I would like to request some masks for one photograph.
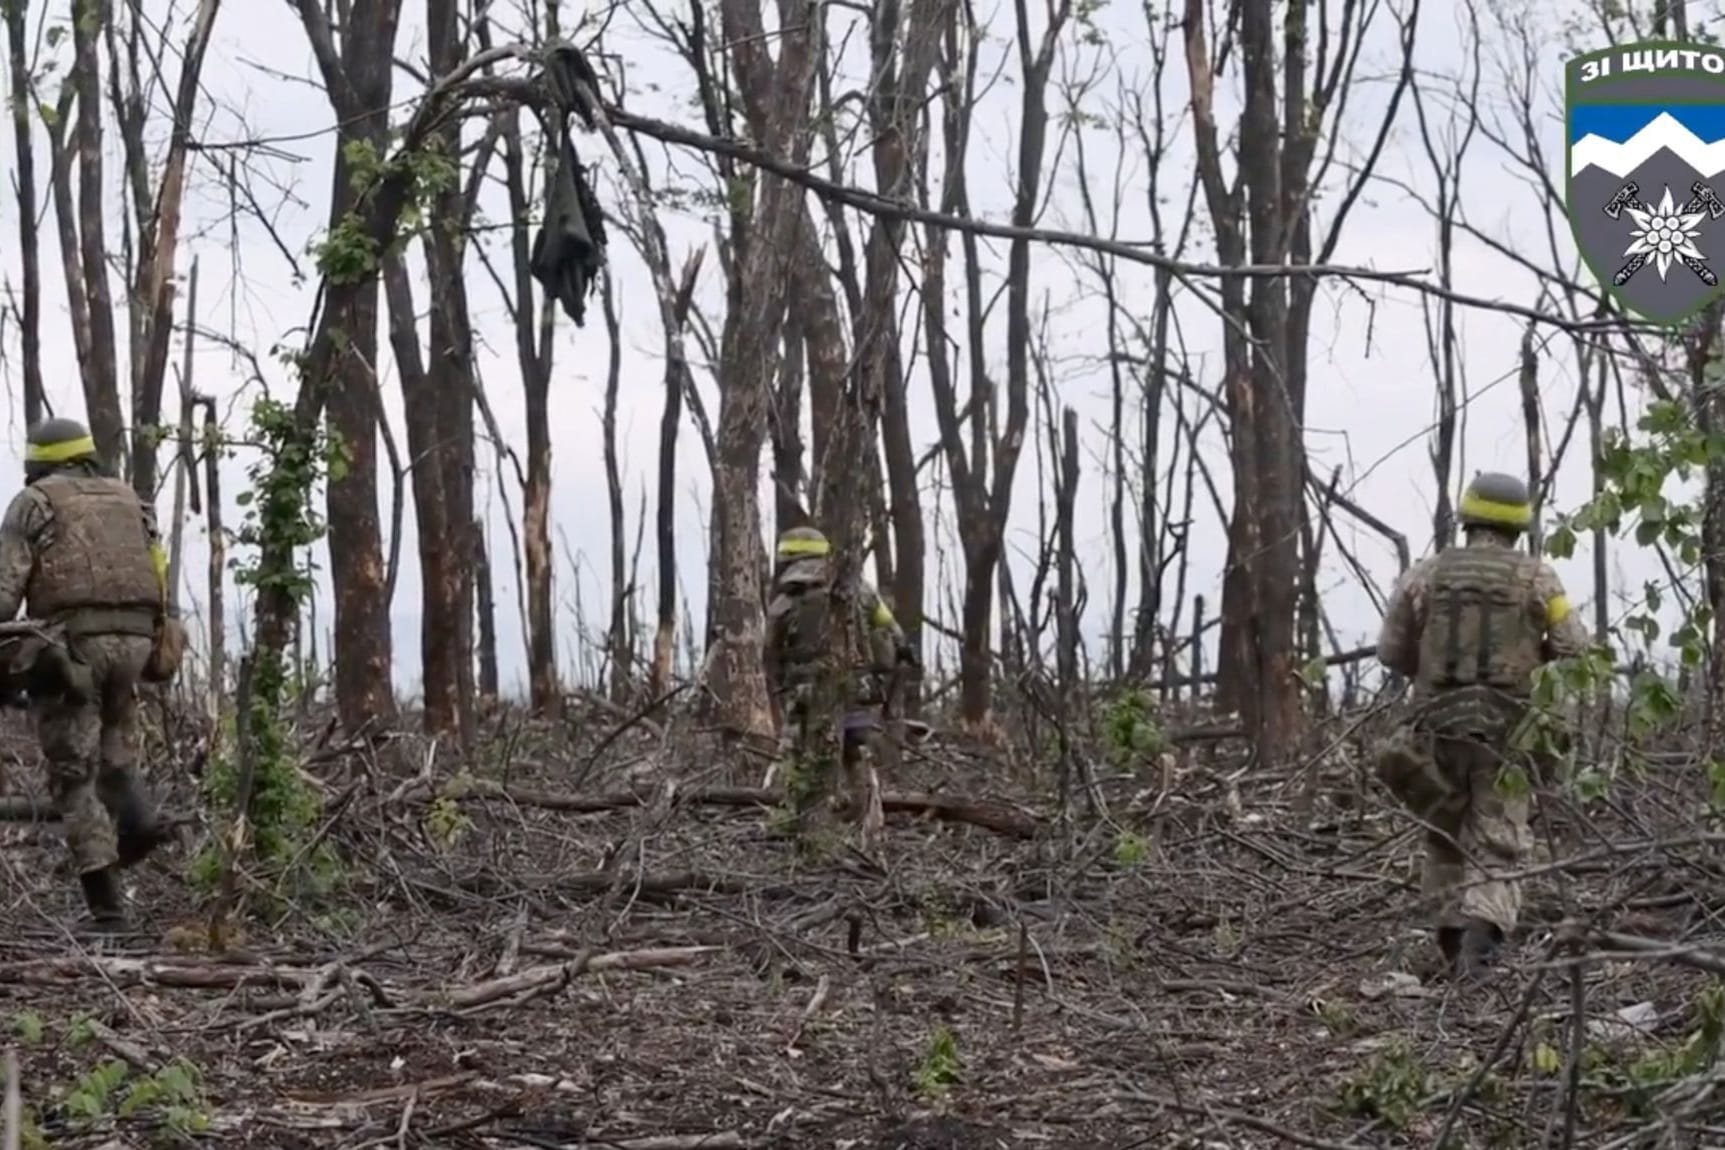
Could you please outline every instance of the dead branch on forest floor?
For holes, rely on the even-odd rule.
[[[467,782],[438,793],[424,786],[404,793],[405,801],[424,803],[441,796],[463,802],[494,802],[568,813],[598,813],[651,805],[659,796],[658,790],[618,791],[593,795],[566,794],[497,784],[482,780]],[[1034,837],[1040,823],[1034,815],[1000,800],[982,800],[942,794],[901,792],[882,794],[882,806],[888,814],[905,814],[976,826],[1010,838],[1026,839]],[[716,787],[694,787],[674,790],[670,800],[678,805],[765,809],[782,804],[783,792],[774,788]]]

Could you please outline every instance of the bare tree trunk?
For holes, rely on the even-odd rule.
[[[508,112],[503,121],[505,175],[511,209],[516,225],[512,231],[512,262],[517,363],[523,379],[527,448],[523,504],[523,552],[526,588],[530,700],[533,713],[552,718],[561,712],[562,698],[556,663],[553,566],[550,536],[550,506],[552,451],[548,406],[554,352],[552,300],[546,298],[536,309],[528,222],[531,215],[518,111]]]
[[[179,384],[179,431],[177,447],[168,582],[170,604],[177,608],[181,580],[187,491],[189,486],[193,512],[198,511],[197,476],[195,468],[193,391],[197,324],[197,294],[200,265],[194,256],[188,279],[187,306],[187,325]]]
[[[948,338],[944,310],[945,237],[931,228],[926,243],[924,278],[925,323],[931,348],[930,375],[943,449],[952,480],[966,570],[961,615],[959,707],[962,720],[974,725],[987,723],[991,705],[992,625],[997,583],[1010,581],[1010,573],[1002,563],[1005,529],[1010,516],[1012,487],[1029,413],[1029,243],[1017,238],[1009,245],[1007,285],[1007,382],[1004,426],[995,427],[997,407],[980,351],[986,345],[979,257],[974,235],[961,236],[966,258],[967,336],[971,382],[968,445],[965,438],[952,377],[943,353]],[[1048,122],[1047,85],[1058,42],[1072,9],[1068,0],[1052,5],[1039,43],[1032,40],[1027,5],[1021,0],[1016,5],[1018,55],[1022,72],[1016,185],[1012,221],[1017,227],[1030,228],[1038,218]],[[977,28],[966,16],[972,48],[960,81],[957,18],[946,27],[940,65],[944,89],[943,148],[946,158],[941,209],[948,214],[969,214],[964,168],[974,100]]]
[[[386,257],[383,275],[388,309],[389,335],[401,383],[408,455],[415,461],[410,473],[413,492],[422,593],[420,635],[423,720],[427,733],[455,735],[458,727],[453,662],[457,656],[454,631],[447,617],[448,564],[461,558],[450,553],[451,528],[448,503],[444,493],[439,420],[440,400],[422,354],[409,270],[400,253]]]
[[[74,53],[70,89],[76,93],[77,114],[73,140],[78,164],[77,217],[61,219],[62,242],[73,239],[75,246],[62,252],[70,278],[78,275],[88,307],[82,320],[87,331],[81,363],[89,427],[102,459],[119,474],[125,474],[124,421],[119,397],[116,337],[108,275],[108,254],[105,236],[101,84],[97,35],[110,16],[106,3],[97,0],[94,9],[86,9],[72,22]],[[65,207],[70,208],[70,195],[65,196]]]
[[[904,233],[902,221],[880,218],[875,221],[866,248],[866,281],[863,319],[856,344],[868,390],[863,401],[865,411],[878,407],[888,488],[894,564],[890,588],[896,614],[909,643],[920,650],[926,542],[900,343],[898,274]],[[873,156],[877,190],[891,199],[910,199],[913,175],[926,167],[928,144],[922,113],[943,30],[949,24],[955,0],[916,0],[900,45],[898,2],[876,6],[870,35],[875,78],[869,110],[874,131]],[[914,710],[919,693],[912,689],[905,700]]]
[[[473,498],[475,381],[472,367],[474,346],[466,289],[466,239],[473,209],[459,179],[451,179],[435,192],[430,205],[424,247],[428,274],[434,289],[429,320],[428,373],[437,406],[437,449],[432,459],[440,472],[443,519],[448,531],[436,571],[440,581],[435,603],[427,601],[426,608],[446,612],[448,632],[444,674],[448,676],[454,722],[450,729],[464,750],[471,749],[474,732],[474,605],[473,566],[464,558],[472,555],[478,542],[470,536],[476,518]],[[447,76],[464,62],[468,51],[461,34],[457,0],[427,0],[428,57],[433,76]],[[438,135],[443,156],[453,163],[463,152],[459,119],[453,119]]]
[[[736,277],[749,290],[732,293],[734,306],[727,313],[721,356],[722,395],[716,440],[712,537],[714,541],[713,649],[709,658],[709,686],[719,701],[721,723],[736,732],[770,734],[772,722],[761,663],[761,523],[756,480],[771,398],[772,357],[782,326],[794,242],[802,219],[802,191],[781,178],[763,174],[759,200]],[[806,162],[810,140],[808,128],[820,7],[781,0],[781,49],[776,66],[767,58],[759,10],[748,0],[723,0],[724,29],[733,49],[739,80],[762,105],[773,108],[764,149],[798,164]]]
[[[674,653],[677,606],[677,571],[675,544],[676,457],[684,392],[691,384],[687,362],[683,355],[682,330],[688,319],[688,309],[701,262],[699,250],[685,267],[679,307],[667,319],[667,357],[664,406],[660,426],[655,522],[655,542],[657,553],[656,619],[650,687],[656,697],[668,688]]]
[[[221,0],[201,0],[188,41],[182,53],[169,142],[153,202],[142,200],[148,166],[145,161],[141,110],[148,95],[134,92],[140,110],[133,128],[122,127],[126,151],[139,176],[135,183],[141,217],[139,231],[139,256],[129,305],[139,339],[131,366],[132,381],[131,480],[140,498],[153,502],[158,484],[156,424],[159,420],[172,332],[174,281],[184,189],[195,110],[200,93],[202,68]],[[131,19],[136,24],[149,23],[138,0],[129,0]],[[137,37],[130,42],[135,54]]]
[[[610,667],[609,685],[611,698],[619,701],[626,697],[633,669],[633,654],[630,648],[627,614],[631,590],[628,578],[622,484],[616,438],[616,412],[622,365],[621,328],[611,274],[607,268],[601,281],[603,311],[610,344],[602,423],[603,448],[609,513],[611,597],[607,644]]]
[[[378,347],[378,287],[376,274],[367,273],[327,293],[295,414],[315,420],[320,403],[345,455],[343,468],[325,484],[335,608],[333,661],[336,699],[343,726],[351,732],[391,723],[397,713],[391,678],[392,644],[386,597],[386,572],[379,528],[376,461],[378,426],[375,377]],[[339,55],[330,14],[314,0],[295,0],[339,124],[329,226],[341,228],[351,212],[378,212],[381,195],[374,189],[362,204],[351,155],[382,156],[389,140],[388,114],[393,86],[393,51],[401,0],[356,0],[342,11]],[[275,625],[275,614],[260,596],[259,646],[286,634],[265,634],[264,621]]]
[[[474,568],[477,626],[478,693],[480,700],[493,705],[500,696],[500,684],[496,637],[496,616],[493,575],[489,552],[482,524],[476,519],[471,533],[475,542]]]
[[[1245,502],[1246,512],[1259,520],[1255,549],[1246,557],[1253,587],[1249,646],[1256,650],[1245,716],[1255,732],[1260,764],[1276,763],[1293,748],[1300,721],[1294,627],[1298,580],[1299,525],[1304,495],[1303,443],[1291,384],[1287,280],[1262,276],[1252,281],[1248,314],[1253,339],[1251,380],[1258,438],[1259,486],[1254,500]],[[1282,135],[1276,100],[1277,69],[1270,8],[1250,5],[1242,8],[1241,35],[1246,91],[1241,127],[1240,165],[1246,186],[1253,263],[1272,263],[1284,259],[1288,246],[1278,145]]]
[[[1253,607],[1245,565],[1257,553],[1257,528],[1250,510],[1258,505],[1258,438],[1252,388],[1249,344],[1245,338],[1246,316],[1245,283],[1239,277],[1225,277],[1220,284],[1223,327],[1224,390],[1232,432],[1230,460],[1234,484],[1234,506],[1229,525],[1227,559],[1223,580],[1223,622],[1218,654],[1217,706],[1226,710],[1240,706],[1255,655],[1248,633]],[[1238,183],[1230,186],[1223,172],[1219,130],[1215,114],[1213,64],[1206,34],[1206,16],[1204,0],[1186,0],[1184,30],[1198,168],[1215,239],[1218,262],[1228,267],[1247,262],[1242,189]]]
[[[22,280],[21,312],[18,316],[21,333],[25,425],[33,426],[44,418],[44,389],[41,365],[41,273],[33,127],[36,102],[29,72],[27,18],[30,6],[29,0],[9,0],[4,7],[9,52],[10,98],[14,128],[15,168],[14,178],[19,218],[18,232]]]
[[[783,347],[773,405],[771,439],[773,461],[775,536],[799,522],[806,507],[803,442],[800,428],[806,372],[806,345],[800,318],[803,308],[794,302],[789,306],[782,343]]]
[[[1521,344],[1518,380],[1524,427],[1528,486],[1533,517],[1526,540],[1530,555],[1541,555],[1543,541],[1539,523],[1543,469],[1543,442],[1538,389],[1538,361],[1533,342],[1533,329],[1531,323],[1524,332]]]
[[[222,434],[214,398],[202,397],[199,401],[204,408],[202,428],[202,446],[209,554],[207,577],[209,644],[210,715],[220,715],[225,690],[225,605],[226,545],[220,478],[220,463],[223,453]]]

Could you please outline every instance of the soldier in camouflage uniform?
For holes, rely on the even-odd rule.
[[[1558,575],[1547,563],[1516,548],[1532,517],[1527,485],[1512,476],[1484,472],[1474,477],[1457,509],[1465,541],[1424,560],[1405,573],[1392,592],[1376,649],[1380,662],[1414,680],[1413,714],[1377,752],[1378,777],[1427,825],[1424,893],[1439,905],[1438,943],[1453,973],[1472,976],[1489,963],[1517,921],[1521,902],[1517,884],[1491,875],[1519,864],[1530,847],[1527,788],[1500,784],[1500,771],[1510,760],[1510,739],[1526,714],[1533,670],[1547,661],[1582,654],[1590,642],[1586,630],[1573,613]]]
[[[24,486],[0,519],[0,618],[11,620],[24,603],[30,616],[62,633],[76,673],[30,684],[30,704],[46,763],[51,792],[94,924],[100,929],[124,928],[125,912],[117,871],[145,858],[165,837],[137,771],[136,687],[150,661],[157,622],[166,609],[166,561],[152,511],[125,482],[104,474],[89,432],[74,420],[51,418],[29,431]]]
[[[840,754],[854,815],[864,798],[861,782],[863,748],[880,725],[888,677],[901,665],[917,668],[918,659],[890,609],[867,580],[859,579],[849,593],[831,586],[830,544],[823,534],[810,526],[788,529],[777,541],[764,654],[770,687],[779,703],[783,720],[779,744],[780,761],[796,756],[811,760],[831,761],[833,739],[828,731],[807,729],[821,664],[830,651],[834,609],[847,609],[855,614],[846,634],[852,637],[851,668],[843,706]]]

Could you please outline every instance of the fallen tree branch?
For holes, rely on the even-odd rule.
[[[92,955],[81,955],[0,963],[0,984],[52,986],[98,976],[119,987],[146,985],[187,988],[231,990],[250,985],[297,988],[321,985],[326,973],[318,969],[173,961]],[[534,967],[512,975],[466,986],[433,988],[408,988],[379,983],[379,988],[394,1002],[432,1008],[457,1009],[487,1004],[525,993],[559,988],[581,974],[611,971],[637,971],[689,965],[724,948],[713,946],[686,946],[603,953],[568,962]]]
[[[472,781],[437,793],[425,787],[408,791],[404,800],[425,803],[438,796],[464,802],[495,802],[570,813],[599,813],[648,805],[658,791],[622,791],[591,795],[577,795],[503,786],[489,781]],[[1009,838],[1034,838],[1039,823],[1034,815],[999,801],[970,799],[952,795],[915,792],[883,793],[882,804],[885,813],[909,814],[977,826]],[[685,805],[750,808],[776,806],[783,800],[782,792],[774,788],[709,787],[677,790],[673,801]]]

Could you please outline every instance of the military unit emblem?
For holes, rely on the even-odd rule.
[[[1600,50],[1571,60],[1566,67],[1567,159],[1567,203],[1574,234],[1585,262],[1625,309],[1655,323],[1680,324],[1716,299],[1721,290],[1717,266],[1725,252],[1725,203],[1714,184],[1725,171],[1725,51],[1699,43],[1652,41]]]

